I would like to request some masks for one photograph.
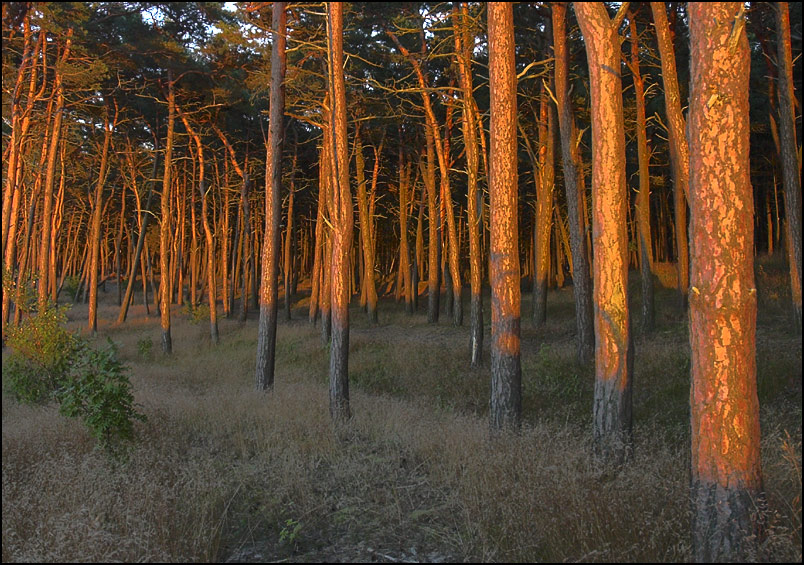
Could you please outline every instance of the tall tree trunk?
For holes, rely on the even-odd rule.
[[[63,69],[70,55],[72,40],[73,30],[71,27],[68,32],[60,64],[56,64],[53,92],[56,99],[56,105],[53,118],[53,126],[50,136],[50,144],[47,154],[47,167],[44,185],[44,198],[42,212],[42,220],[41,241],[38,260],[38,307],[40,312],[44,310],[47,304],[49,291],[49,284],[48,280],[51,242],[53,198],[56,158],[60,142],[64,105]]]
[[[314,325],[319,313],[319,304],[322,300],[323,290],[321,283],[321,277],[324,261],[324,235],[325,225],[324,216],[326,204],[327,171],[328,167],[326,160],[326,155],[325,142],[319,153],[319,183],[317,215],[315,227],[312,276],[311,277],[311,293],[309,313],[309,322]]]
[[[611,21],[603,3],[573,3],[585,43],[590,73],[593,153],[592,186],[593,202],[594,300],[596,344],[594,410],[594,450],[604,463],[617,465],[629,458],[632,448],[632,383],[633,349],[629,323],[626,208],[628,203],[626,186],[624,121],[621,78],[609,70],[619,68],[620,44],[617,30],[620,18]]]
[[[572,274],[576,313],[577,341],[577,358],[582,365],[591,361],[595,349],[593,318],[592,289],[586,245],[584,211],[580,194],[585,191],[576,130],[571,104],[568,81],[569,65],[566,36],[566,5],[556,1],[552,6],[552,16],[555,62],[555,82],[566,194],[572,255]]]
[[[740,561],[748,557],[757,532],[753,515],[762,498],[759,409],[756,385],[756,322],[757,300],[753,269],[753,199],[749,173],[749,81],[750,57],[742,3],[690,3],[691,85],[689,124],[690,140],[690,191],[692,259],[690,306],[691,384],[691,480],[693,557],[697,562]]]
[[[483,320],[481,251],[480,246],[480,216],[478,212],[478,144],[476,132],[476,120],[473,101],[473,83],[471,69],[471,60],[474,43],[474,36],[471,31],[467,7],[466,3],[460,3],[453,11],[453,19],[455,23],[455,50],[458,63],[459,79],[463,101],[462,125],[466,157],[467,187],[467,223],[469,236],[470,284],[470,335],[471,367],[479,367],[482,361],[483,339]]]
[[[298,149],[297,144],[294,147],[294,156],[292,162],[292,168],[290,182],[287,212],[287,219],[284,246],[284,304],[286,321],[291,319],[291,305],[293,297],[293,280],[296,275],[294,263],[295,259],[296,248],[294,226],[294,219],[295,174],[297,163],[297,153]]]
[[[491,281],[492,301],[491,389],[490,422],[492,429],[508,428],[518,430],[521,422],[520,308],[520,275],[518,246],[516,124],[517,101],[516,96],[516,73],[514,53],[513,3],[489,2],[488,7],[489,70],[490,94],[490,150],[489,183],[491,218]]]
[[[349,252],[352,246],[353,228],[353,208],[349,185],[347,132],[343,48],[343,3],[331,2],[327,5],[329,77],[329,87],[331,103],[332,181],[330,195],[332,225],[332,340],[330,352],[330,412],[334,421],[342,422],[350,418],[348,369],[349,339]]]
[[[537,191],[534,239],[533,324],[537,327],[542,326],[546,321],[547,278],[549,269],[551,224],[553,204],[554,166],[554,111],[548,99],[543,84],[541,93],[540,108],[539,146],[539,174],[535,179],[537,187]]]
[[[665,94],[664,98],[667,117],[670,148],[670,156],[673,169],[675,220],[675,231],[677,254],[678,285],[682,300],[682,304],[686,304],[689,282],[689,257],[687,231],[687,195],[690,175],[689,150],[686,134],[686,123],[681,111],[681,102],[672,40],[666,14],[664,2],[651,2],[651,4],[662,66],[662,78]]]
[[[425,128],[427,161],[424,179],[428,195],[428,222],[429,226],[428,233],[428,323],[437,323],[439,318],[440,284],[440,271],[439,267],[440,257],[439,216],[435,178],[435,160],[433,135],[429,128]]]
[[[160,320],[162,335],[161,345],[164,354],[172,354],[170,307],[171,303],[169,243],[170,239],[171,207],[170,193],[171,185],[172,158],[175,118],[175,87],[172,71],[168,69],[168,120],[165,150],[165,163],[161,201],[160,246]]]
[[[260,288],[260,313],[258,333],[258,345],[256,361],[256,390],[266,390],[273,387],[275,364],[275,351],[278,298],[278,271],[282,170],[281,163],[284,138],[284,112],[285,100],[284,81],[286,65],[286,4],[282,2],[275,2],[272,11],[272,42],[269,141],[269,154],[266,160],[266,210],[265,227],[262,252],[262,278]],[[289,216],[293,212],[289,208]]]
[[[359,125],[356,125],[355,144],[357,187],[358,192],[357,197],[363,257],[363,267],[362,282],[365,290],[367,311],[369,319],[372,323],[377,323],[377,295],[374,271],[375,263],[372,227],[366,191],[366,182],[364,176],[364,163]],[[375,157],[372,184],[372,190],[376,190],[376,184],[379,172],[379,159],[384,142],[384,136],[378,147],[375,147]]]
[[[243,179],[241,187],[241,207],[242,260],[241,265],[242,269],[241,282],[241,306],[239,318],[240,323],[247,321],[249,292],[249,285],[251,273],[252,261],[251,236],[251,221],[249,193],[251,185],[246,162],[243,172]],[[278,241],[277,239],[276,254],[277,266],[278,268]],[[279,228],[277,223],[276,235],[278,239]]]
[[[30,65],[32,78],[36,77],[36,61],[34,57],[38,55],[38,42],[33,58],[31,54],[31,36],[30,15],[26,13],[23,24],[24,29],[23,34],[24,38],[22,59],[17,71],[17,75],[10,102],[11,107],[10,134],[8,143],[9,149],[6,172],[3,179],[2,222],[2,248],[4,257],[8,239],[10,226],[16,224],[16,217],[12,223],[12,201],[16,199],[18,203],[20,197],[17,180],[17,163],[20,157],[22,148],[22,140],[20,131],[22,110],[21,105],[22,86],[27,69]],[[29,94],[28,103],[32,102]],[[5,317],[3,323],[5,328]]]
[[[798,147],[796,136],[793,79],[792,53],[788,2],[778,2],[776,12],[778,51],[777,59],[779,82],[778,94],[779,104],[779,134],[787,219],[788,259],[789,263],[795,328],[800,335],[802,331],[802,291],[801,287],[802,269],[802,223],[800,162],[796,154]]]
[[[398,164],[399,184],[399,222],[400,236],[399,259],[399,270],[401,281],[404,286],[404,296],[406,313],[413,314],[413,305],[412,301],[413,297],[411,286],[410,261],[410,255],[408,241],[408,223],[407,219],[408,205],[408,188],[409,179],[405,172],[406,166],[402,145],[401,130],[400,128],[399,162]]]
[[[641,313],[643,334],[653,332],[655,322],[654,293],[652,274],[653,270],[652,245],[650,222],[650,189],[649,162],[650,154],[647,141],[644,83],[639,66],[639,42],[636,24],[633,14],[629,13],[631,41],[631,58],[630,67],[633,75],[636,103],[636,130],[639,170],[639,190],[636,202],[638,226],[638,239],[639,243],[642,304]]]
[[[94,336],[97,332],[97,297],[99,266],[99,259],[101,232],[102,197],[108,163],[108,157],[111,140],[117,118],[116,114],[114,122],[110,123],[109,118],[109,109],[107,104],[104,122],[104,139],[95,194],[92,206],[92,217],[89,236],[90,252],[89,270],[90,274],[89,287],[89,300],[88,331]]]

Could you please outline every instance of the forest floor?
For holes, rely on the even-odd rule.
[[[378,326],[372,326],[356,303],[351,310],[350,376],[352,421],[335,429],[328,414],[328,355],[319,327],[308,324],[306,297],[295,302],[291,321],[279,320],[275,388],[268,394],[254,392],[258,311],[251,311],[246,323],[220,317],[220,344],[211,345],[204,310],[172,309],[173,356],[161,355],[159,318],[147,316],[138,296],[123,327],[115,327],[117,291],[110,283],[101,297],[98,345],[111,338],[128,368],[138,407],[147,416],[125,461],[115,461],[97,449],[81,423],[61,417],[56,406],[21,406],[4,390],[2,400],[2,561],[450,562],[455,561],[689,561],[689,349],[686,320],[675,291],[657,287],[657,328],[646,337],[635,323],[634,462],[619,470],[602,469],[590,457],[593,372],[575,363],[575,318],[571,286],[548,293],[548,324],[535,330],[530,322],[530,294],[523,291],[522,342],[523,429],[519,435],[491,434],[488,429],[490,313],[486,295],[484,367],[469,369],[468,314],[462,327],[452,327],[450,314],[433,326],[426,322],[426,295],[413,316],[391,298],[380,301]],[[763,475],[768,500],[765,535],[754,558],[759,561],[801,561],[802,342],[790,329],[788,284],[783,262],[758,262],[757,375],[761,409]],[[70,328],[84,332],[88,309],[79,303],[69,311]],[[633,312],[638,313],[640,285],[635,277],[631,283]]]

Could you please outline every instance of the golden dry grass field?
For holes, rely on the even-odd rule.
[[[61,417],[56,406],[21,406],[4,390],[2,401],[2,561],[301,561],[431,561],[689,561],[689,353],[685,318],[672,291],[657,288],[657,332],[636,339],[634,402],[635,458],[619,472],[597,468],[591,457],[592,370],[574,365],[574,319],[571,287],[549,292],[547,327],[536,331],[529,326],[529,295],[524,294],[522,344],[524,426],[520,435],[490,436],[488,424],[489,369],[469,370],[469,327],[453,328],[447,315],[436,325],[427,325],[424,311],[410,317],[391,298],[380,302],[380,326],[372,328],[356,304],[351,311],[350,379],[353,421],[334,430],[328,412],[328,355],[318,327],[309,326],[304,298],[297,303],[292,322],[279,321],[275,389],[267,395],[253,391],[258,315],[253,311],[245,324],[222,319],[220,345],[209,343],[206,320],[196,322],[178,307],[173,312],[173,356],[164,358],[159,348],[159,320],[135,304],[124,327],[114,328],[117,292],[111,287],[101,298],[99,341],[112,338],[128,368],[137,404],[148,420],[137,424],[137,438],[126,461],[115,461],[97,449],[81,423]],[[802,346],[800,337],[790,333],[784,268],[770,262],[757,269],[760,304],[757,345],[764,483],[768,498],[765,532],[755,559],[762,561],[801,561]],[[71,329],[81,330],[86,324],[86,305],[75,305],[69,313]],[[638,283],[634,280],[633,305],[638,307]]]

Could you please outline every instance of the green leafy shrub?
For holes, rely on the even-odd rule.
[[[210,315],[209,305],[201,304],[193,305],[188,302],[182,307],[182,312],[190,318],[191,323],[198,324],[209,319]]]
[[[60,405],[60,414],[69,417],[80,418],[101,447],[116,454],[123,442],[133,439],[134,420],[144,421],[145,417],[136,411],[130,382],[126,373],[126,368],[118,359],[114,343],[109,340],[109,346],[99,350],[92,348],[86,341],[65,330],[66,308],[51,307],[34,317],[28,318],[18,327],[8,329],[8,344],[12,351],[4,370],[10,392],[21,402],[43,404],[55,399]]]
[[[32,312],[36,310],[37,302],[38,301],[36,287],[38,276],[35,275],[31,278],[19,280],[10,269],[3,268],[2,275],[2,284],[3,292],[13,296],[17,308],[24,312]]]
[[[20,401],[26,403],[47,403],[63,381],[68,378],[71,363],[79,346],[79,340],[65,329],[66,307],[51,307],[35,316],[25,318],[19,326],[7,328],[7,344],[12,352],[5,370],[9,391]]]
[[[137,343],[138,351],[141,356],[148,358],[150,357],[153,347],[153,341],[150,336],[146,336],[146,337],[139,339]]]
[[[145,417],[136,411],[130,382],[126,373],[126,367],[117,359],[117,351],[114,343],[108,340],[109,345],[99,351],[82,342],[71,366],[70,377],[63,382],[56,395],[60,403],[60,413],[65,416],[81,418],[101,447],[114,450],[123,441],[133,439],[133,420],[144,421]]]
[[[69,297],[73,297],[78,290],[81,280],[78,276],[70,275],[65,278],[62,288],[63,292]]]

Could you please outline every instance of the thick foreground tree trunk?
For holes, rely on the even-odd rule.
[[[690,301],[691,387],[691,480],[693,557],[698,562],[745,560],[756,529],[754,511],[762,497],[759,412],[756,384],[756,317],[757,301],[753,269],[753,197],[749,174],[749,102],[748,98],[750,59],[742,3],[690,3],[691,71],[691,93],[689,122],[690,150],[690,191],[692,260]]]
[[[612,22],[603,3],[573,3],[585,41],[590,74],[593,157],[592,171],[595,339],[594,450],[605,463],[617,465],[629,458],[632,447],[632,380],[633,350],[629,324],[627,238],[626,214],[628,201],[626,188],[625,145],[621,78],[610,70],[619,68],[620,46],[616,19]]]
[[[353,230],[353,208],[349,184],[345,86],[344,77],[343,36],[343,3],[330,1],[327,6],[330,98],[332,102],[331,120],[332,166],[330,198],[332,224],[332,261],[331,272],[332,312],[330,362],[330,412],[334,422],[342,422],[350,418],[348,369],[349,339],[349,253],[352,246]]]
[[[509,428],[519,430],[521,419],[520,311],[520,273],[518,247],[516,125],[516,73],[514,57],[513,3],[490,2],[488,8],[490,102],[490,149],[489,184],[491,219],[491,278],[492,300],[491,387],[490,424],[493,429]]]

